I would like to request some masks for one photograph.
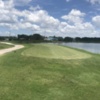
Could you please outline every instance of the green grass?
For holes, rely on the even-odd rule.
[[[48,50],[46,47],[50,48],[52,49],[51,45],[47,45],[39,44],[37,45],[26,45],[26,48],[24,48],[15,52],[10,53],[0,57],[0,100],[99,100],[100,96],[100,55],[96,55],[85,52],[78,50],[71,49],[63,47],[60,48],[59,46],[54,46],[53,49],[58,48],[67,50],[65,51],[71,54],[71,50],[74,55],[73,51],[80,54],[83,54],[91,56],[83,59],[58,59],[58,57],[52,59],[47,58],[50,54],[50,51],[49,54],[45,53],[46,59],[41,53],[42,57],[38,57],[33,55],[36,53],[33,53],[35,49],[38,50],[37,48],[44,46],[47,52]],[[23,54],[23,51],[25,55],[21,55]],[[56,50],[55,54],[58,51]],[[30,54],[31,51],[31,56]]]
[[[13,45],[11,45],[0,43],[0,49],[3,49],[13,47]]]
[[[68,48],[62,46],[51,44],[36,44],[34,45],[30,48],[26,50],[22,53],[22,55],[29,56],[37,57],[44,58],[59,59],[82,59],[91,57],[91,55],[86,53],[80,52],[79,51]]]

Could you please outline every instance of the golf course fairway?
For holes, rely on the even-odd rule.
[[[0,56],[0,100],[99,100],[100,98],[100,55],[91,53],[76,49],[72,49],[68,47],[61,46],[53,44],[46,44],[40,43],[42,44],[24,44],[24,48],[4,54],[3,56]]]
[[[37,57],[44,58],[59,59],[82,59],[91,57],[91,55],[86,53],[81,52],[76,50],[71,49],[66,47],[53,44],[34,44],[32,47],[26,50],[22,53],[22,55],[29,56]]]

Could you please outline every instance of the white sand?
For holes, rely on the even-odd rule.
[[[25,47],[22,45],[16,45],[11,43],[5,42],[0,42],[1,43],[7,44],[10,45],[14,45],[14,47],[9,48],[0,50],[0,55],[6,54],[6,53],[14,51]]]

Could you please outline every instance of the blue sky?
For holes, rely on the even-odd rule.
[[[79,37],[100,37],[100,0],[0,0],[0,16],[1,14],[0,21],[0,35],[7,35],[11,34],[12,35],[23,34],[27,34],[29,35],[34,33],[38,33],[42,35],[51,36],[53,36],[51,35],[66,37],[64,36]]]

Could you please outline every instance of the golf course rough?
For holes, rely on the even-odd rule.
[[[0,50],[3,49],[10,48],[14,46],[12,45],[1,42],[0,43]]]
[[[33,44],[31,48],[27,49],[26,50],[22,52],[22,55],[26,56],[30,56],[42,58],[53,59],[84,59],[92,57],[91,56],[91,54],[90,54],[76,50],[66,47],[54,44],[46,44],[40,43],[42,44]]]

